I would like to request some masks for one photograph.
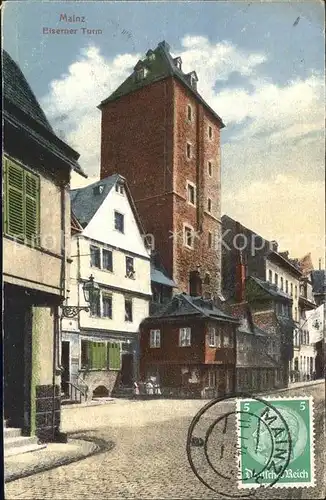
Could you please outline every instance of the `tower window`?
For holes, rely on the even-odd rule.
[[[190,247],[188,248],[193,248],[193,240],[194,242],[193,234],[193,230],[191,227],[187,226],[185,226],[184,229],[184,242],[185,246]]]
[[[208,247],[211,248],[212,248],[212,233],[210,232],[208,232]]]
[[[187,117],[189,121],[192,121],[192,109],[190,105],[188,105],[187,108]]]
[[[208,161],[208,174],[211,178],[212,174],[212,162],[210,161]]]
[[[191,144],[189,143],[187,143],[186,150],[187,158],[190,159],[191,157]]]
[[[211,213],[212,205],[212,200],[209,198],[208,197],[207,208],[208,212]]]
[[[213,135],[212,127],[210,125],[208,128],[208,133],[209,139],[212,139]]]
[[[187,200],[189,204],[195,205],[195,187],[193,184],[187,183]]]

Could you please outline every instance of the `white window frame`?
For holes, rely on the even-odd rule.
[[[185,223],[183,227],[183,243],[186,248],[190,249],[194,249],[194,231],[193,227],[189,224]],[[186,235],[186,231],[188,228],[191,232],[191,241],[192,245],[190,246],[188,245]]]
[[[190,347],[191,345],[191,328],[189,327],[184,327],[179,329],[179,347]]]
[[[186,190],[187,188],[187,202],[192,206],[196,206],[196,196],[197,194],[196,189],[196,185],[190,181],[187,181]],[[190,186],[193,190],[194,196],[194,202],[192,203],[189,198],[189,188]]]
[[[161,346],[161,333],[160,329],[151,329],[150,332],[150,348],[160,348]]]
[[[214,327],[210,327],[209,330],[208,335],[208,339],[209,347],[216,348],[217,346],[217,341],[216,328]]]
[[[115,190],[118,194],[123,195],[124,195],[125,192],[124,187],[122,183],[117,182],[115,185]]]

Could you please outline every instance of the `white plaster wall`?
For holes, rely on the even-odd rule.
[[[266,263],[266,280],[269,281],[269,270],[271,270],[273,274],[273,283],[275,283],[275,273],[279,274],[278,275],[278,287],[280,290],[281,277],[283,277],[283,290],[285,293],[286,279],[289,283],[288,293],[290,296],[291,288],[291,282],[293,285],[293,294],[292,298],[293,302],[292,307],[292,311],[293,319],[295,319],[295,312],[297,309],[298,313],[297,320],[299,320],[299,279],[292,275],[293,274],[281,267],[276,264],[271,262],[267,258]],[[297,296],[295,296],[295,287],[297,287]]]

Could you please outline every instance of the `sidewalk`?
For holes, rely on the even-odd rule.
[[[102,451],[102,447],[98,443],[89,441],[82,439],[68,439],[68,443],[48,443],[44,449],[27,453],[20,454],[4,458],[4,479],[6,483],[18,479],[25,477],[63,465],[75,462]]]

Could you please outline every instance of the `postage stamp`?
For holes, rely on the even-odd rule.
[[[314,430],[313,397],[294,397],[290,398],[265,398],[267,405],[256,399],[237,399],[237,430],[239,455],[238,488],[254,488],[271,485],[284,488],[297,487],[311,487],[315,486],[314,467]]]

